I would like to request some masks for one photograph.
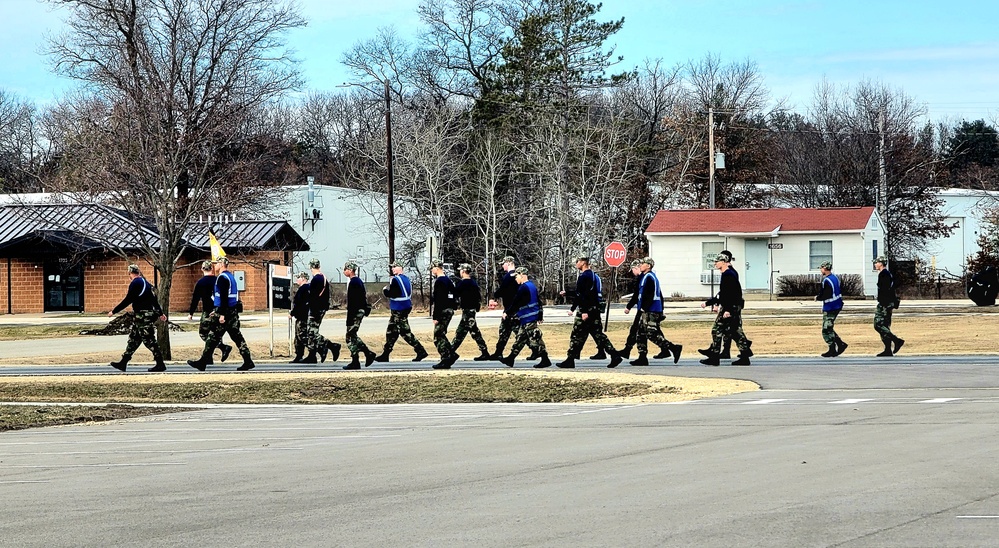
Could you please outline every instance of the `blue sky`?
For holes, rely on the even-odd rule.
[[[939,2],[876,0],[779,1],[772,0],[605,0],[599,18],[605,21],[625,17],[624,28],[610,40],[625,57],[622,68],[637,66],[646,58],[661,57],[668,66],[714,54],[726,62],[754,60],[774,98],[785,98],[789,107],[805,111],[816,85],[824,78],[836,84],[851,85],[868,78],[900,88],[918,102],[926,105],[934,122],[973,119],[999,120],[999,1],[971,0],[950,4]],[[298,53],[309,89],[328,90],[350,78],[339,62],[342,53],[356,42],[372,37],[379,26],[395,26],[403,37],[414,36],[420,25],[415,11],[420,0],[299,0],[310,27],[296,31],[289,39]],[[0,0],[0,88],[44,104],[72,85],[53,76],[41,51],[45,32],[58,32],[63,14],[36,0]]]

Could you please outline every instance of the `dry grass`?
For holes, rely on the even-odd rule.
[[[181,408],[137,407],[118,405],[94,406],[41,406],[19,405],[0,405],[0,432],[37,427],[98,422],[176,412],[186,410]]]

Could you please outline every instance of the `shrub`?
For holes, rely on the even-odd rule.
[[[822,276],[818,274],[804,274],[800,275],[785,275],[777,278],[777,295],[794,297],[813,296],[820,294]],[[856,274],[845,274],[839,276],[842,294],[846,296],[861,296],[864,292],[863,276]]]

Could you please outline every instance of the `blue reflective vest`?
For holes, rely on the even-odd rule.
[[[397,297],[390,297],[389,301],[390,310],[399,311],[408,310],[412,308],[412,287],[410,279],[404,274],[399,274],[392,277],[390,283],[396,283],[400,286],[401,296]]]
[[[654,284],[654,294],[648,312],[662,313],[663,309],[661,290],[658,279],[653,272],[649,271],[643,275],[639,283],[637,309],[644,310],[643,304],[644,290],[646,284],[650,283]]]
[[[540,305],[537,288],[532,282],[528,280],[522,284],[520,291],[526,290],[529,294],[530,298],[529,302],[517,311],[517,315],[521,325],[525,325],[529,323],[538,321],[540,310]]]
[[[843,303],[840,286],[840,282],[838,278],[835,274],[830,273],[829,275],[823,278],[822,285],[829,284],[832,290],[832,296],[823,301],[823,311],[825,312],[841,310],[843,307]]]
[[[230,287],[229,289],[227,306],[231,308],[236,306],[238,299],[238,290],[236,281],[234,275],[228,271],[223,271],[216,279],[213,296],[213,303],[216,308],[221,307],[221,296],[219,292],[218,281],[223,276],[229,280]]]

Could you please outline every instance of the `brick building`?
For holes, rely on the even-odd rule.
[[[128,212],[96,204],[34,204],[0,206],[0,313],[14,314],[55,311],[106,312],[119,303],[124,296],[129,279],[125,269],[129,263],[138,264],[149,281],[156,284],[159,277],[144,252],[146,243],[155,249],[159,241],[154,227]],[[295,252],[308,251],[308,243],[284,220],[214,223],[212,227],[231,261],[230,270],[236,273],[242,302],[247,310],[262,310],[267,308],[268,264],[289,265]],[[194,285],[201,276],[200,263],[211,256],[207,243],[208,223],[191,224],[185,239],[191,243],[177,262],[178,268],[173,277],[169,311],[186,312]]]

